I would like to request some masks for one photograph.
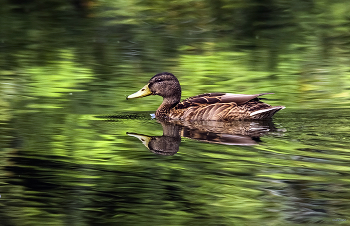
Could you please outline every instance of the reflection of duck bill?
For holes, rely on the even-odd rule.
[[[133,133],[126,133],[130,136],[132,136],[138,138],[143,144],[145,146],[149,149],[149,146],[148,145],[150,141],[152,138],[152,137],[144,135]]]

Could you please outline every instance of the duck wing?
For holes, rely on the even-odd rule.
[[[192,106],[207,105],[222,103],[227,103],[234,104],[238,106],[243,104],[260,96],[268,94],[274,94],[272,93],[253,94],[251,95],[242,94],[220,93],[205,93],[207,94],[202,94],[188,98],[181,102],[177,105],[177,109],[182,109],[192,107]]]

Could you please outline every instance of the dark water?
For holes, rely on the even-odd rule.
[[[33,1],[1,1],[0,31],[0,225],[298,225],[348,225],[350,220],[350,125],[350,82],[349,4],[341,1],[243,1],[170,1],[166,4],[158,1]],[[155,96],[126,101],[126,96],[137,91],[155,74],[163,71],[173,72],[181,82],[184,98],[206,92],[255,93],[274,92],[264,101],[272,105],[283,105],[287,108],[277,113],[273,121],[257,122],[233,122],[229,124],[205,122],[170,124],[154,119],[150,116],[160,104],[161,98]]]

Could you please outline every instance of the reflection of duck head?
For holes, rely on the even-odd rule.
[[[161,136],[150,136],[134,133],[127,133],[128,135],[136,137],[151,151],[156,154],[167,155],[173,155],[178,152],[180,143],[181,141],[180,131],[180,127],[177,125],[172,124],[165,122],[161,122],[163,129],[163,135]]]
[[[128,133],[128,135],[138,138],[149,150],[156,154],[167,155],[173,155],[178,152],[181,139],[181,137],[176,137],[164,136],[149,136],[138,134],[132,133]]]
[[[178,151],[181,140],[181,136],[192,139],[198,140],[202,142],[215,143],[229,145],[241,145],[239,146],[256,145],[259,140],[260,142],[260,137],[267,133],[276,130],[272,122],[273,121],[237,121],[228,123],[212,121],[199,121],[193,122],[185,121],[187,122],[177,121],[159,121],[163,128],[163,136],[150,136],[134,133],[127,133],[128,135],[136,137],[150,150],[154,153],[164,155],[173,155]]]

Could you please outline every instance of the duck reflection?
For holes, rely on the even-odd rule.
[[[160,121],[162,125],[163,129],[163,135],[161,136],[150,136],[133,133],[127,133],[128,135],[136,137],[151,151],[156,154],[167,155],[173,155],[178,152],[181,139],[180,133],[181,131],[181,126],[167,122],[163,121],[164,122]]]
[[[150,136],[134,133],[126,133],[129,135],[138,138],[152,153],[163,155],[173,155],[178,152],[181,140],[181,137],[185,137],[203,142],[223,144],[226,145],[239,145],[243,146],[256,145],[260,141],[260,137],[270,132],[276,131],[273,122],[271,120],[257,121],[239,121],[229,122],[207,121],[196,121],[192,122],[188,121],[183,122],[181,121],[165,121],[157,120],[163,127],[163,136]]]

